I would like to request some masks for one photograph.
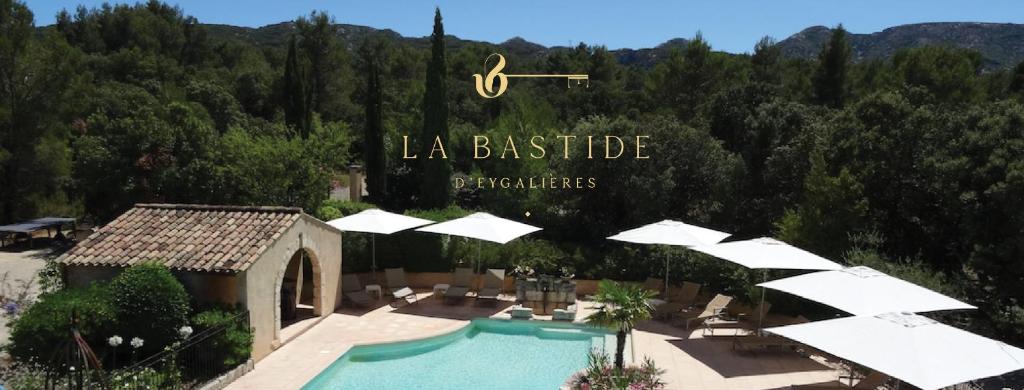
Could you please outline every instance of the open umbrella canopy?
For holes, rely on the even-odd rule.
[[[782,291],[840,309],[854,315],[874,315],[892,312],[925,312],[947,310],[976,309],[975,307],[931,290],[886,274],[865,266],[857,266],[839,270],[810,273],[758,284],[762,287]]]
[[[642,244],[654,244],[680,246],[708,245],[717,243],[729,236],[731,234],[671,220],[664,220],[619,233],[607,239]]]
[[[461,236],[504,244],[518,237],[538,231],[543,229],[537,227],[502,218],[487,213],[479,212],[464,217],[416,229],[418,231]]]
[[[767,329],[766,331],[788,338],[891,376],[925,390],[937,389],[973,380],[999,375],[1018,370],[1024,369],[1024,351],[1007,344],[942,324],[923,316],[910,313],[888,313],[874,316],[856,316]]]
[[[710,245],[695,246],[690,248],[722,259],[736,263],[751,269],[791,269],[814,270],[836,270],[844,268],[839,264],[772,238],[763,237],[754,239],[721,243]]]
[[[369,209],[352,215],[332,220],[326,223],[342,231],[362,232],[382,234],[389,234],[433,223],[433,221],[392,213],[378,209]]]

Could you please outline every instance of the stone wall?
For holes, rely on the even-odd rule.
[[[280,292],[284,275],[290,259],[298,250],[305,250],[309,255],[312,264],[314,283],[314,314],[323,317],[331,314],[341,301],[340,277],[341,271],[341,232],[323,222],[304,214],[298,221],[277,238],[274,242],[255,263],[245,271],[238,288],[244,298],[243,302],[250,312],[250,325],[254,329],[253,340],[253,358],[258,361],[280,346]]]

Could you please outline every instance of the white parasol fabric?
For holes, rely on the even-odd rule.
[[[607,239],[634,243],[692,247],[699,245],[709,245],[717,243],[729,236],[730,234],[673,220],[665,220],[646,225],[634,229],[623,231]],[[669,280],[669,259],[666,259],[665,270],[665,294],[667,299]]]
[[[484,212],[478,212],[468,216],[416,229],[418,231],[466,237],[480,240],[478,244],[478,256],[477,267],[481,262],[481,241],[488,241],[503,244],[522,236],[542,230],[541,228],[502,218]]]
[[[369,209],[352,215],[332,220],[327,222],[331,226],[343,231],[363,232],[381,234],[392,234],[399,231],[410,229],[433,223],[433,221],[403,215],[389,212],[378,209]]]
[[[646,225],[634,229],[623,231],[607,239],[642,244],[651,244],[681,246],[709,245],[717,243],[729,236],[731,234],[688,224],[683,222],[671,220],[665,220]]]
[[[541,228],[502,218],[487,213],[479,212],[464,217],[416,229],[418,231],[461,236],[503,244],[521,236],[542,230]]]
[[[911,312],[915,313],[948,310],[976,309],[976,307],[928,289],[864,266],[857,266],[839,270],[810,273],[758,284],[762,287],[782,291],[830,306],[854,315],[868,316],[892,312]]]
[[[931,390],[1024,369],[1024,350],[940,323],[923,316],[910,313],[888,313],[874,316],[857,316],[765,329],[765,331],[782,336],[883,373],[925,390]]]
[[[376,264],[375,257],[376,247],[375,240],[376,234],[384,234],[389,235],[401,231],[433,223],[434,221],[397,214],[377,209],[369,209],[352,215],[331,220],[326,223],[342,231],[373,233],[371,237],[372,257],[371,270],[376,281]]]
[[[842,265],[778,240],[766,237],[693,247],[692,249],[701,252],[738,264],[751,269],[764,269],[764,280],[767,280],[767,269],[825,270],[834,270],[843,269]],[[761,302],[763,308],[765,297],[765,291],[762,287]],[[759,315],[758,329],[760,330],[764,315]]]
[[[836,270],[843,269],[842,265],[773,238],[763,237],[754,239],[721,243],[710,245],[693,246],[692,249],[729,261],[736,263],[751,269],[786,269],[809,270]]]

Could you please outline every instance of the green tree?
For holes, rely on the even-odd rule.
[[[296,47],[296,39],[294,35],[289,40],[287,56],[284,72],[283,85],[285,122],[296,130],[303,140],[309,137],[311,122],[312,110],[309,104],[310,97],[305,84],[305,73],[299,59]]]
[[[847,41],[847,33],[841,24],[834,28],[829,39],[824,45],[818,55],[818,64],[814,74],[813,81],[815,96],[818,103],[835,108],[840,108],[844,105],[847,95],[847,77],[851,59],[851,50]]]
[[[450,161],[437,154],[431,159],[430,155],[436,139],[447,146],[449,129],[447,90],[447,64],[445,50],[445,36],[440,11],[438,7],[435,11],[433,32],[431,36],[431,54],[427,67],[425,87],[423,98],[423,129],[421,134],[419,159],[421,163],[420,196],[420,208],[444,208],[450,203],[451,187],[450,179],[452,171]]]
[[[31,11],[20,1],[4,0],[0,2],[0,223],[33,216],[42,211],[66,211],[52,206],[55,202],[68,204],[61,183],[67,178],[70,163],[64,139],[66,130],[59,115],[63,107],[63,97],[72,78],[71,66],[75,58],[63,42],[51,34],[46,34],[41,38],[34,38],[36,33]]]
[[[781,70],[780,66],[781,58],[781,50],[778,46],[776,41],[772,37],[766,36],[757,42],[754,48],[754,52],[751,58],[751,64],[753,68],[752,80],[754,81],[771,85],[777,85],[781,83]]]
[[[973,101],[978,95],[979,90],[976,79],[981,70],[982,58],[978,52],[962,49],[957,49],[938,47],[923,47],[899,51],[892,59],[896,72],[906,85],[924,88],[941,102],[956,104],[963,104]]]
[[[360,50],[366,78],[366,84],[364,94],[365,128],[363,150],[363,155],[365,162],[367,189],[371,199],[379,203],[387,202],[387,157],[384,143],[385,133],[383,122],[383,92],[381,74],[386,50],[385,41],[378,39],[367,39],[363,44]]]
[[[850,237],[854,234],[864,230],[864,220],[867,209],[867,202],[862,195],[862,187],[846,169],[842,169],[837,176],[830,176],[827,172],[827,165],[821,152],[817,151],[811,155],[811,168],[805,180],[805,189],[802,202],[794,209],[787,211],[777,226],[779,230],[778,237],[789,243],[830,258],[838,258],[851,247]]]
[[[326,120],[333,121],[349,117],[350,112],[348,97],[351,92],[351,72],[347,52],[338,39],[339,29],[333,18],[323,11],[314,11],[307,17],[300,17],[294,22],[299,38],[298,44],[308,69],[305,84],[309,100],[309,108]]]
[[[9,324],[11,328],[11,343],[8,350],[17,361],[56,366],[64,362],[54,361],[54,354],[60,347],[73,342],[71,328],[78,330],[87,343],[93,346],[105,345],[105,339],[114,335],[115,330],[109,326],[116,321],[116,313],[110,298],[109,290],[100,285],[94,285],[88,288],[78,289],[67,289],[44,294],[18,318]]]
[[[599,284],[594,299],[599,305],[596,311],[586,319],[589,324],[613,329],[616,333],[615,367],[621,370],[624,365],[624,351],[627,334],[640,322],[651,318],[653,308],[648,300],[656,296],[655,292],[634,284],[619,283],[609,280],[602,280]]]

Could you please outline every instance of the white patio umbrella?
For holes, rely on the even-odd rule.
[[[939,323],[926,317],[910,313],[888,313],[874,316],[856,316],[766,329],[765,331],[785,337],[883,373],[925,390],[931,390],[1024,369],[1024,351],[999,341],[990,339]]]
[[[729,236],[731,234],[671,220],[664,220],[659,222],[646,225],[633,229],[624,231],[610,237],[607,239],[642,244],[652,244],[690,247],[700,245],[708,245],[717,243]],[[665,282],[665,293],[667,298],[669,282],[669,259],[666,257],[664,284]]]
[[[816,270],[834,270],[843,269],[842,265],[778,240],[766,237],[721,243],[710,245],[692,247],[692,249],[738,264],[751,269],[762,269],[767,280],[767,269]],[[761,302],[763,307],[766,292],[762,286]],[[758,315],[759,321],[758,327],[760,330],[764,315]]]
[[[376,281],[375,242],[375,238],[377,234],[382,234],[389,235],[401,231],[433,223],[434,221],[392,213],[378,209],[370,209],[348,216],[331,220],[326,223],[342,231],[373,233],[371,236],[372,244],[372,270]]]
[[[479,240],[478,245],[478,266],[480,262],[482,240],[504,244],[516,238],[541,230],[541,228],[502,218],[486,213],[478,212],[464,217],[416,229],[418,231],[467,237]]]
[[[874,315],[892,312],[911,312],[915,313],[948,310],[976,309],[976,307],[928,289],[881,272],[865,266],[857,266],[838,270],[809,273],[759,284],[761,287],[782,291],[830,306],[854,315]]]

